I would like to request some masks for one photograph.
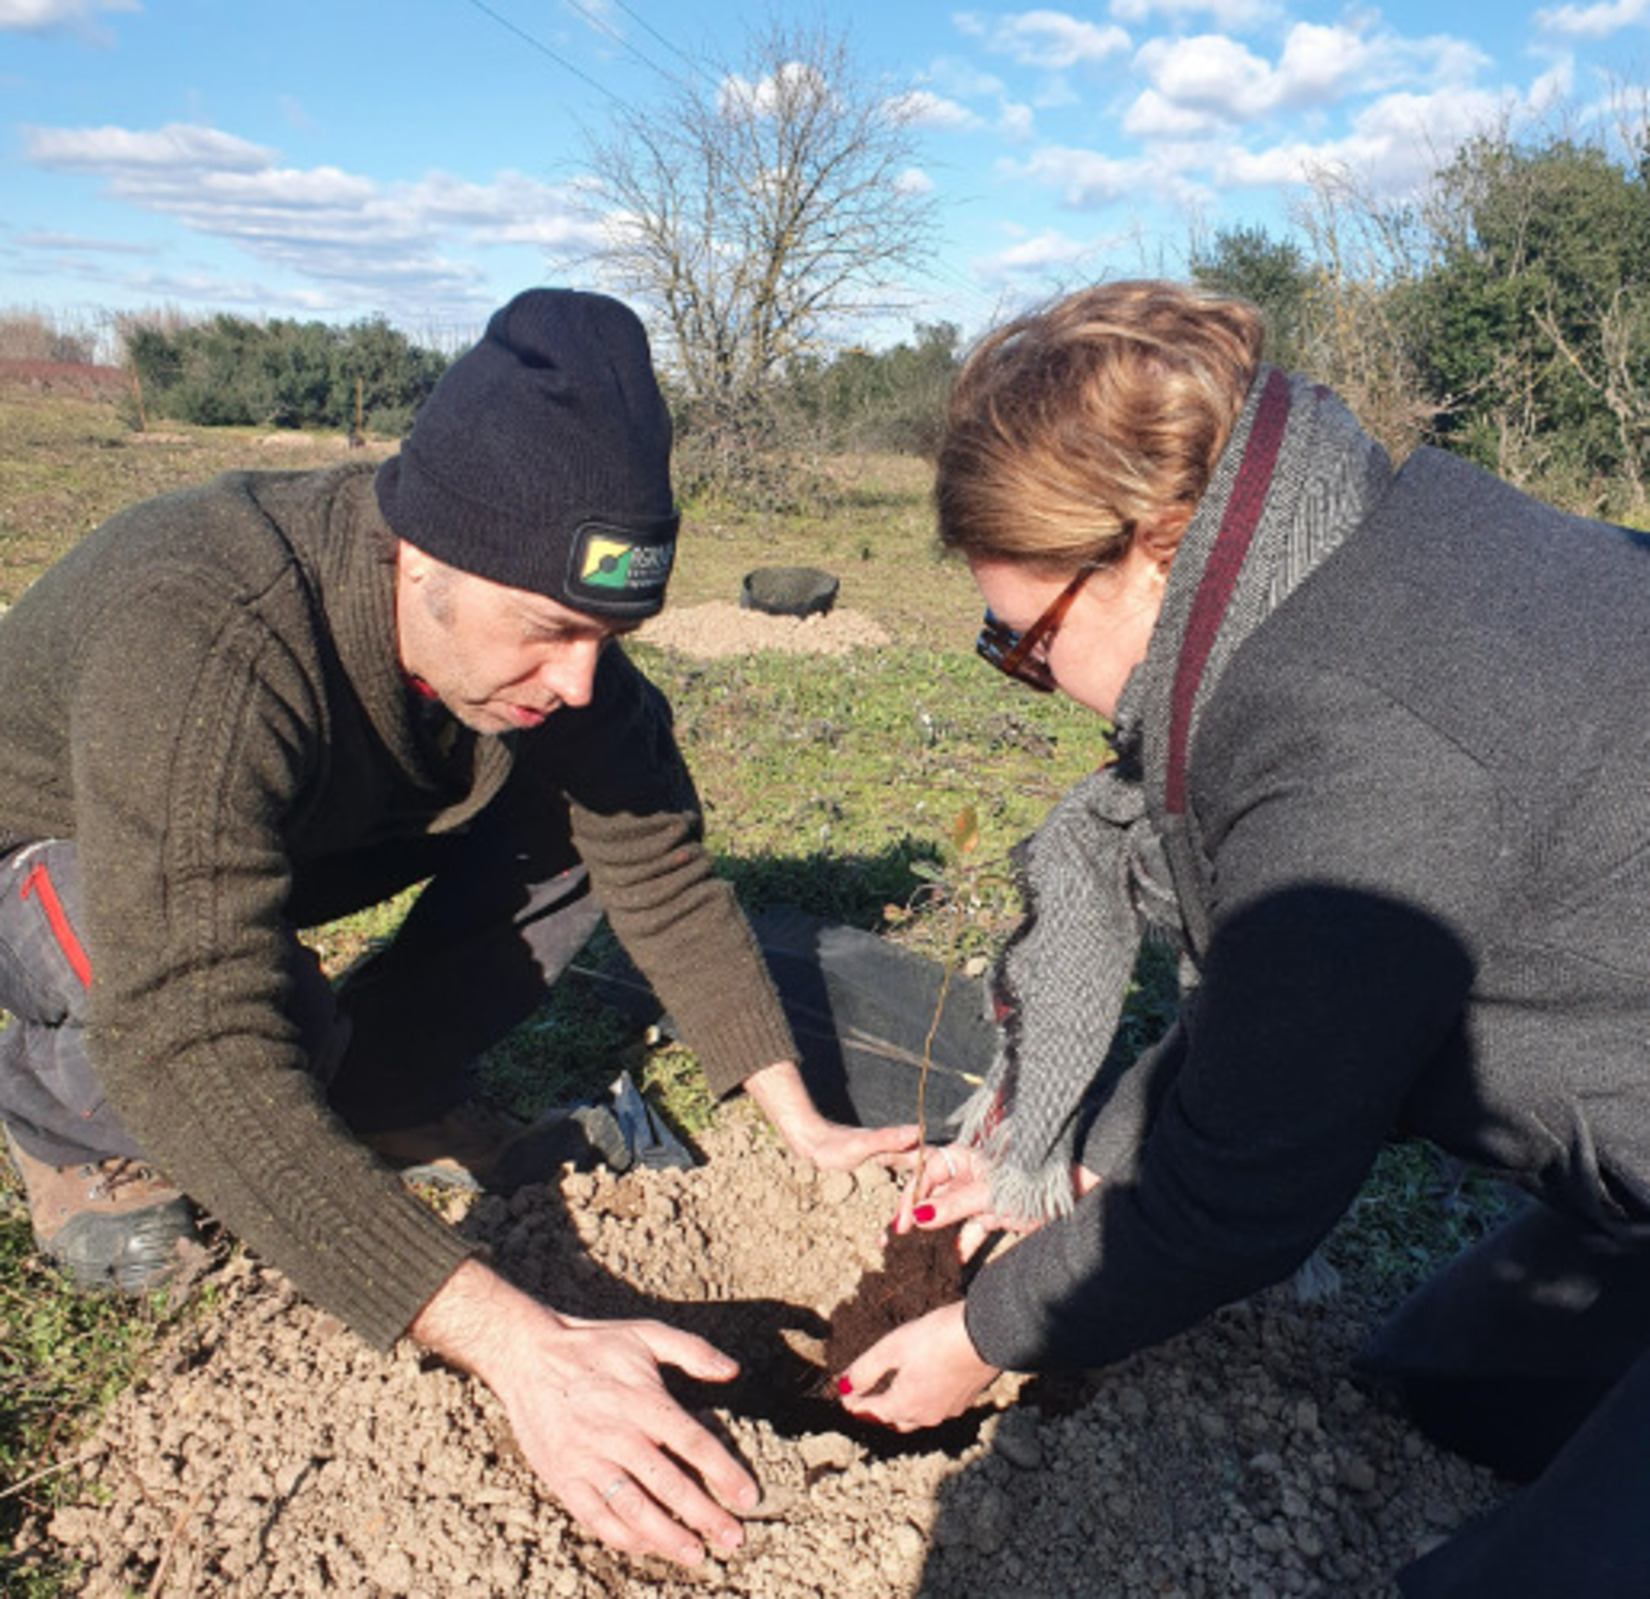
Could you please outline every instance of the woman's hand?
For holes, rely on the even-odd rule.
[[[974,1347],[965,1327],[963,1302],[957,1301],[896,1328],[859,1357],[836,1381],[841,1404],[852,1413],[904,1432],[933,1426],[962,1413],[1000,1371],[983,1360]]]
[[[917,1177],[903,1195],[894,1224],[895,1233],[904,1233],[914,1227],[925,1230],[961,1224],[957,1250],[962,1261],[970,1260],[989,1237],[1000,1232],[1023,1234],[1036,1230],[1043,1220],[1003,1214],[993,1208],[987,1161],[977,1150],[955,1144],[926,1148]],[[1073,1167],[1073,1195],[1080,1198],[1100,1183],[1099,1176],[1081,1165]]]
[[[916,1177],[904,1193],[892,1229],[899,1235],[916,1228],[925,1230],[963,1224],[958,1237],[959,1256],[965,1261],[971,1258],[990,1234],[1001,1229],[1001,1222],[991,1207],[991,1194],[985,1159],[975,1150],[957,1144],[924,1148]]]

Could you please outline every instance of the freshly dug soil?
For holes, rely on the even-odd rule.
[[[669,606],[637,631],[638,640],[700,659],[712,659],[764,650],[839,656],[857,648],[882,646],[889,642],[889,634],[869,615],[843,608],[805,617],[782,616],[742,607],[730,601],[714,601],[692,606]]]
[[[1353,1286],[1310,1307],[1279,1289],[1223,1312],[1194,1332],[1094,1377],[1051,1386],[1004,1377],[962,1424],[905,1440],[853,1422],[823,1392],[839,1357],[825,1349],[833,1314],[882,1260],[882,1237],[898,1195],[886,1173],[812,1174],[788,1158],[748,1106],[738,1104],[701,1143],[706,1163],[690,1171],[569,1174],[560,1184],[475,1203],[457,1223],[489,1242],[508,1275],[562,1308],[593,1315],[655,1314],[704,1335],[743,1361],[743,1377],[727,1389],[681,1383],[681,1397],[723,1431],[765,1487],[743,1551],[692,1574],[612,1554],[579,1533],[517,1458],[490,1394],[406,1345],[382,1358],[293,1294],[279,1275],[241,1258],[222,1272],[219,1303],[165,1348],[149,1381],[117,1402],[90,1445],[78,1500],[25,1531],[21,1549],[81,1560],[86,1595],[741,1595],[756,1599],[1107,1595],[1107,1599],[1387,1595],[1394,1568],[1499,1496],[1489,1475],[1436,1452],[1344,1379],[1344,1361],[1380,1307]]]
[[[871,1346],[900,1325],[962,1296],[964,1271],[957,1252],[957,1228],[912,1232],[888,1237],[880,1262],[863,1276],[852,1294],[832,1312],[824,1359],[827,1373],[840,1373]]]

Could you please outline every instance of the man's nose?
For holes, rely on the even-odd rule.
[[[565,643],[545,665],[540,675],[542,681],[563,705],[575,708],[587,705],[592,697],[595,672],[604,640],[598,639],[581,639]]]

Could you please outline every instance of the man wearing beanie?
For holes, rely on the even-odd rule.
[[[512,300],[437,385],[397,458],[309,473],[237,473],[129,508],[86,537],[0,620],[0,1001],[14,1018],[0,1036],[0,1116],[43,1250],[83,1285],[140,1289],[165,1280],[195,1253],[193,1201],[376,1347],[410,1336],[484,1379],[502,1399],[524,1453],[573,1515],[616,1546],[692,1562],[740,1541],[735,1509],[755,1503],[755,1486],[719,1444],[666,1395],[661,1363],[713,1380],[734,1374],[719,1351],[661,1323],[576,1323],[512,1288],[408,1190],[395,1167],[452,1159],[491,1187],[552,1175],[557,1141],[479,1110],[464,1067],[535,1008],[603,914],[697,1051],[715,1093],[747,1087],[799,1156],[833,1167],[900,1153],[913,1130],[860,1131],[821,1119],[794,1065],[795,1047],[752,936],[703,849],[697,801],[662,698],[612,642],[662,606],[678,530],[669,477],[670,425],[639,320],[616,300],[543,289]],[[427,881],[395,940],[333,988],[297,933]]]

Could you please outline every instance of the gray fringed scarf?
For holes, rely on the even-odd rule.
[[[1208,934],[1198,868],[1200,843],[1186,805],[1187,758],[1202,710],[1238,645],[1358,524],[1390,480],[1388,457],[1328,390],[1263,365],[1173,561],[1162,609],[1145,659],[1124,689],[1111,742],[1118,758],[1077,784],[1012,856],[1027,912],[991,974],[991,996],[1000,1027],[997,1055],[986,1082],[964,1110],[959,1137],[991,1158],[993,1203],[999,1213],[1031,1220],[1070,1210],[1080,1107],[1111,1045],[1143,935],[1169,935],[1193,962],[1201,958]]]

